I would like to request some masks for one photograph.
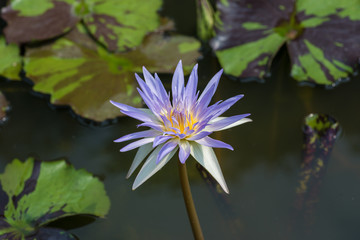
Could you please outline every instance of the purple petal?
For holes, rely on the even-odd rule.
[[[210,124],[205,128],[209,131],[216,131],[223,128],[228,126],[250,115],[251,114],[242,114],[240,115],[239,115],[228,117]]]
[[[170,105],[170,101],[165,89],[160,79],[156,73],[155,76],[155,81],[157,82],[159,97],[164,104],[165,105]]]
[[[189,138],[187,138],[187,140],[194,141],[194,140],[198,140],[207,136],[211,134],[213,132],[203,131],[201,132],[200,132],[193,136]]]
[[[189,145],[188,141],[181,141],[180,145],[179,154],[179,158],[180,162],[184,164],[188,157],[189,157],[190,153],[190,143]]]
[[[211,99],[215,92],[218,86],[219,81],[223,71],[223,69],[222,69],[217,73],[216,73],[207,85],[199,98],[199,102],[200,101],[207,95],[209,91],[210,93],[210,99]]]
[[[115,140],[113,141],[116,142],[122,142],[134,139],[146,137],[154,137],[160,134],[162,134],[157,131],[151,130],[145,130],[147,131],[143,131],[129,134]]]
[[[153,94],[151,90],[147,84],[138,76],[139,75],[135,73],[135,76],[138,83],[143,92],[151,99],[153,98]]]
[[[172,138],[174,138],[174,136],[165,136],[161,135],[156,137],[155,138],[153,144],[153,148],[167,141]]]
[[[145,95],[138,87],[137,89],[140,95],[144,101],[147,106],[148,106],[150,110],[151,109],[153,113],[159,113],[161,108],[162,107],[158,104],[159,102],[155,100],[155,102],[153,99],[149,99],[147,95]],[[156,98],[155,95],[154,98]],[[153,104],[154,103],[156,104]]]
[[[161,132],[163,131],[163,128],[161,124],[159,124],[152,122],[144,122],[146,123],[142,123],[136,126],[139,127],[144,126],[149,127]]]
[[[215,89],[215,86],[211,86],[209,91],[207,91],[203,98],[198,100],[197,105],[195,110],[198,114],[197,115],[198,119],[201,114],[204,111],[210,102],[213,96],[213,94],[212,90]]]
[[[172,87],[173,101],[173,105],[177,105],[177,103],[182,97],[182,96],[184,89],[184,76],[182,66],[182,61],[180,60],[177,66],[172,79]]]
[[[127,145],[121,149],[120,148],[120,152],[125,152],[136,148],[146,144],[150,142],[153,142],[154,138],[145,138],[138,140]]]
[[[213,118],[215,118],[219,116],[226,111],[234,104],[244,96],[244,95],[241,94],[228,99],[222,102],[216,106],[213,110],[213,111],[217,113],[213,115]]]
[[[198,64],[196,64],[193,69],[190,75],[188,82],[186,86],[185,93],[185,97],[188,104],[190,104],[194,102],[195,98],[196,91],[198,82],[198,78],[197,74]]]
[[[147,85],[151,90],[154,94],[156,94],[158,90],[156,84],[154,77],[152,76],[148,70],[144,67],[141,69],[143,69],[143,73],[145,80],[145,81]]]
[[[161,148],[157,157],[156,163],[158,164],[164,157],[168,154],[178,145],[176,141],[168,141],[168,142],[164,144],[162,148]]]
[[[120,103],[109,100],[115,106],[121,109],[121,112],[133,118],[137,119],[141,121],[152,121],[155,119],[151,115],[145,112],[141,109],[139,109]]]
[[[195,141],[202,145],[210,147],[219,148],[226,148],[232,150],[233,150],[232,146],[228,144],[218,140],[211,138],[207,136],[201,139]]]

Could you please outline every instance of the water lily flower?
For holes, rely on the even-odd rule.
[[[120,103],[109,101],[114,105],[120,109],[122,113],[143,122],[137,126],[151,127],[144,131],[129,134],[113,141],[120,142],[136,139],[140,139],[129,144],[120,150],[122,152],[128,151],[139,147],[136,155],[127,175],[127,179],[147,156],[147,158],[137,176],[133,185],[133,190],[142,184],[165,165],[179,149],[178,157],[181,163],[185,163],[189,156],[191,154],[197,162],[203,166],[217,181],[226,193],[229,192],[216,156],[212,148],[225,148],[233,150],[230,145],[221,141],[214,139],[208,136],[214,132],[234,127],[252,120],[245,118],[251,114],[244,114],[228,117],[219,116],[229,109],[236,102],[244,96],[238,95],[223,101],[219,101],[214,104],[209,106],[211,100],[217,88],[221,75],[223,71],[221,70],[211,79],[201,94],[196,90],[198,82],[197,70],[198,66],[195,64],[185,88],[183,69],[181,61],[178,64],[172,79],[172,102],[170,99],[170,93],[167,93],[162,83],[157,74],[153,76],[143,67],[144,82],[136,73],[135,76],[139,85],[138,91],[148,108],[136,108]]]

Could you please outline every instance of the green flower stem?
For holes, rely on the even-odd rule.
[[[197,215],[192,196],[188,179],[187,171],[185,162],[183,165],[180,161],[178,161],[179,169],[180,180],[184,199],[189,219],[192,229],[194,237],[196,240],[200,240],[204,239],[202,231],[199,220]]]

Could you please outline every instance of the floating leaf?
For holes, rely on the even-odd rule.
[[[13,80],[20,80],[19,73],[21,69],[21,62],[20,51],[18,46],[14,44],[6,44],[4,37],[0,36],[0,75]]]
[[[33,158],[29,158],[24,163],[16,159],[11,163],[6,166],[4,173],[0,175],[0,239],[42,239],[51,239],[68,239],[75,239],[72,235],[61,230],[53,228],[47,228],[46,224],[61,218],[81,214],[88,214],[103,218],[107,213],[110,206],[110,202],[107,196],[102,182],[83,169],[77,171],[63,160],[47,162],[34,160]]]
[[[123,0],[120,2],[117,0],[86,0],[90,13],[84,16],[84,21],[90,31],[98,40],[106,45],[108,49],[112,51],[119,50],[121,51],[129,48],[133,48],[141,44],[143,37],[148,33],[158,28],[160,21],[157,11],[161,7],[162,1],[160,0]]]
[[[7,112],[9,108],[9,104],[2,92],[0,90],[0,124],[7,120],[6,116],[6,112]]]
[[[146,66],[150,71],[165,72],[172,72],[179,59],[183,59],[183,63],[189,70],[199,56],[197,49],[201,46],[199,42],[193,38],[181,36],[164,37],[160,34],[151,34],[144,40],[143,44],[133,51],[125,53],[111,54],[95,44],[87,35],[75,29],[65,38],[59,39],[52,44],[40,48],[28,49],[25,59],[25,70],[28,76],[35,84],[33,88],[35,91],[51,95],[51,103],[58,105],[70,105],[74,112],[82,117],[101,122],[102,121],[123,115],[111,106],[109,99],[134,106],[142,106],[141,99],[137,93],[134,72],[140,72],[142,66]]]
[[[90,32],[111,51],[122,51],[140,45],[145,35],[157,29],[160,24],[160,18],[157,12],[163,2],[160,0],[149,0],[145,1],[137,0],[124,0],[120,1],[116,0],[45,0],[12,0],[10,5],[6,7],[2,10],[2,15],[9,25],[4,29],[7,40],[12,43],[23,43],[35,40],[42,40],[52,38],[68,31],[72,28],[82,19]]]
[[[66,32],[75,25],[81,19],[75,15],[73,10],[73,6],[76,0],[12,0],[8,6],[2,9],[2,18],[4,18],[8,24],[4,31],[7,41],[11,43],[21,43],[30,42],[36,40],[42,40],[52,38]]]
[[[243,0],[239,1],[231,0],[218,1],[217,5],[220,16],[217,29],[217,35],[212,41],[212,45],[225,72],[234,76],[263,78],[269,69],[272,60],[280,47],[286,42],[292,65],[291,74],[296,80],[314,82],[318,84],[333,85],[339,80],[347,77],[354,72],[360,53],[360,36],[359,32],[360,26],[360,0],[329,1],[321,0],[316,2],[305,0],[292,1],[288,0],[278,0],[270,2],[262,0]]]

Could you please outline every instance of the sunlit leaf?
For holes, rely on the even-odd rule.
[[[102,182],[83,169],[77,170],[63,160],[54,161],[48,162],[40,161],[30,158],[23,162],[16,159],[11,163],[6,166],[4,173],[0,175],[0,238],[3,239],[42,239],[49,239],[49,236],[54,237],[50,239],[75,239],[70,234],[58,229],[52,228],[47,228],[45,225],[60,218],[82,214],[88,214],[103,218],[107,213],[110,206],[110,202],[107,196]]]
[[[7,40],[12,43],[23,43],[35,40],[42,40],[52,38],[68,31],[75,26],[78,21],[83,20],[91,34],[111,51],[123,51],[140,45],[145,35],[157,29],[160,24],[160,18],[157,12],[163,2],[160,0],[149,0],[145,1],[137,0],[109,0],[105,1],[101,0],[12,0],[9,5],[2,10],[2,15],[9,25],[4,29]]]
[[[226,73],[239,77],[256,77],[263,78],[269,70],[270,65],[276,53],[283,44],[287,45],[292,65],[291,74],[296,80],[314,82],[318,84],[333,85],[339,80],[346,78],[354,72],[360,55],[360,36],[359,32],[360,26],[360,0],[328,1],[322,0],[318,1],[300,0],[295,1],[287,0],[278,0],[270,2],[262,0],[243,0],[239,1],[231,0],[218,1],[217,5],[220,17],[217,25],[216,36],[212,41],[212,45]]]
[[[84,21],[90,31],[98,40],[106,45],[111,51],[120,50],[120,51],[135,47],[141,44],[143,37],[148,33],[155,30],[159,25],[159,15],[156,13],[161,6],[162,2],[161,0],[124,0],[120,1],[116,0],[86,0],[90,13],[84,16]]]
[[[19,73],[21,69],[21,62],[20,51],[18,46],[14,44],[6,44],[6,42],[3,36],[0,36],[0,75],[13,80],[20,80]]]
[[[7,26],[4,31],[7,41],[13,43],[21,43],[30,42],[36,40],[42,40],[52,38],[66,32],[76,24],[81,19],[74,14],[74,4],[77,0],[11,0],[9,5],[2,9],[2,17],[7,21]]]
[[[142,105],[140,97],[137,92],[134,72],[140,72],[143,65],[151,71],[162,72],[172,72],[179,59],[183,59],[183,63],[187,69],[191,69],[199,55],[198,50],[200,43],[193,38],[181,36],[175,36],[163,37],[161,33],[148,35],[143,44],[134,50],[126,53],[111,54],[106,51],[101,47],[96,45],[86,34],[82,33],[76,29],[69,34],[66,38],[62,38],[47,46],[27,50],[25,60],[25,70],[28,77],[35,83],[33,90],[51,95],[51,103],[58,105],[70,105],[75,113],[85,118],[101,122],[122,115],[119,111],[113,108],[109,101],[110,99],[137,107]]]
[[[4,120],[5,122],[7,118],[6,116],[6,112],[7,112],[9,108],[9,104],[2,92],[0,90],[0,124],[4,122]]]

